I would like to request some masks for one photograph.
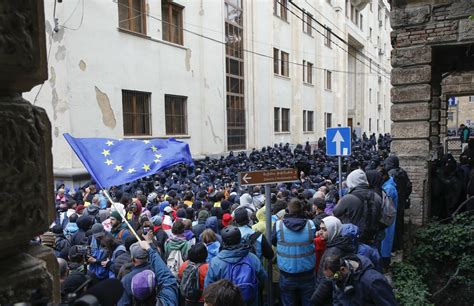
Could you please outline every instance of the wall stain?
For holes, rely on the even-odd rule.
[[[96,95],[96,99],[102,114],[102,118],[104,125],[110,128],[115,128],[116,124],[116,121],[114,113],[112,108],[110,104],[110,101],[107,95],[103,92],[96,86],[95,87]]]
[[[54,136],[57,138],[59,135],[59,131],[58,127],[55,127],[54,130]]]
[[[186,70],[189,71],[191,70],[190,63],[190,61],[192,53],[191,49],[186,49],[185,60],[185,62]]]
[[[208,79],[204,78],[204,84],[205,88],[209,89],[210,88],[207,82],[207,80]]]
[[[85,71],[87,65],[86,64],[83,60],[80,60],[79,64],[79,68],[83,71]]]
[[[214,128],[210,117],[208,114],[207,118],[208,116],[208,120],[211,130],[211,131],[213,138],[214,143],[217,144],[217,139],[221,144],[223,143],[223,139],[221,137],[217,136],[214,130]]]
[[[204,15],[203,0],[200,1],[200,6],[199,15],[202,16]]]
[[[61,61],[65,59],[66,55],[66,47],[62,45],[60,45],[59,47],[58,45],[57,53],[56,51],[55,57],[57,61]]]
[[[53,66],[51,66],[50,69],[50,77],[49,82],[52,88],[56,87],[55,86],[56,79],[56,75],[55,70]]]
[[[56,120],[57,118],[57,107],[59,103],[59,100],[57,92],[55,88],[53,88],[52,93],[52,99],[53,115],[53,119]]]

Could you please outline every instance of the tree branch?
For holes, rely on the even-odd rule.
[[[432,298],[433,298],[445,290],[457,276],[459,274],[460,270],[460,266],[458,266],[454,274],[452,275],[444,286],[434,293],[432,294]]]

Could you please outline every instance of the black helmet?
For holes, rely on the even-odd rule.
[[[226,246],[236,245],[240,243],[241,241],[241,234],[239,228],[231,225],[229,225],[222,230],[221,233],[223,244]]]

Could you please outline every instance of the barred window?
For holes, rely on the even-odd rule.
[[[187,134],[187,97],[181,96],[169,95],[165,95],[165,110],[166,132],[167,135],[183,135]]]
[[[124,133],[125,136],[130,136],[151,135],[151,120],[150,107],[151,93],[127,90],[122,90],[123,121]]]

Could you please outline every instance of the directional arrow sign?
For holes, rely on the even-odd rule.
[[[241,186],[252,185],[256,185],[271,184],[285,182],[292,182],[298,180],[298,173],[297,169],[289,168],[285,168],[287,169],[268,170],[248,172],[243,172],[239,173],[239,182]]]
[[[339,131],[336,131],[336,133],[333,139],[331,141],[336,143],[336,155],[341,155],[341,142],[344,142],[344,140],[342,136]]]

